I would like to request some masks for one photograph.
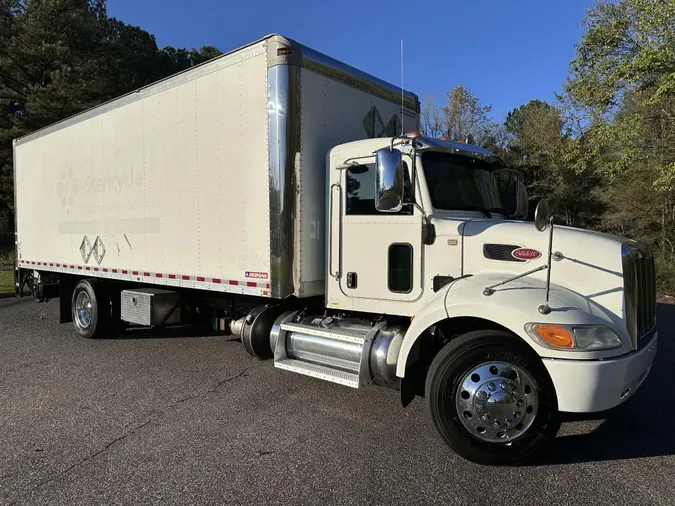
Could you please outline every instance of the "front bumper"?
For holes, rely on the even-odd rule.
[[[542,359],[551,377],[557,394],[559,411],[582,413],[603,411],[614,407],[625,401],[638,389],[649,373],[657,351],[658,332],[654,332],[654,336],[644,337],[649,340],[641,349],[616,358],[603,360],[570,360]]]

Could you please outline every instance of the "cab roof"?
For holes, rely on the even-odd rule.
[[[416,149],[421,152],[426,151],[439,151],[459,154],[479,159],[486,161],[492,165],[503,166],[504,162],[495,154],[488,150],[478,145],[459,142],[451,140],[439,139],[417,135],[407,135],[399,137],[389,137],[366,139],[346,143],[333,149],[333,153],[337,154],[344,148],[345,152],[352,153],[355,151],[364,152],[374,152],[382,148],[391,146],[393,140],[395,146],[415,142]]]

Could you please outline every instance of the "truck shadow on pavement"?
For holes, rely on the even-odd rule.
[[[659,335],[658,352],[650,374],[638,391],[626,402],[613,410],[607,412],[588,415],[565,414],[562,421],[573,422],[596,420],[601,421],[599,427],[589,433],[559,436],[554,441],[548,452],[536,465],[548,465],[667,456],[675,454],[675,439],[673,435],[672,420],[675,420],[675,390],[669,387],[672,372],[675,368],[675,331],[671,330],[675,327],[675,305],[659,304],[657,310],[657,321]]]
[[[216,331],[207,325],[177,325],[173,326],[148,328],[144,327],[131,326],[111,338],[115,340],[159,339],[174,338],[180,339],[193,338],[200,338],[214,336],[219,336],[230,337]]]

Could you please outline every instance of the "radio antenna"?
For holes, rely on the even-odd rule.
[[[404,76],[403,57],[403,38],[401,38],[400,54],[401,62],[400,60],[401,76],[401,119],[400,117],[401,125],[401,135],[404,135],[403,115],[404,107],[404,89],[403,80]]]

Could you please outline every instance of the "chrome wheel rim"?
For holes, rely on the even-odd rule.
[[[91,299],[88,293],[84,291],[80,291],[77,296],[75,303],[75,319],[78,326],[84,329],[88,328],[91,322],[92,316],[92,306]]]
[[[456,408],[461,422],[471,435],[483,441],[508,443],[523,435],[533,423],[538,410],[538,397],[533,378],[523,369],[510,363],[500,362],[487,362],[479,365],[469,371],[462,379],[456,394]]]

